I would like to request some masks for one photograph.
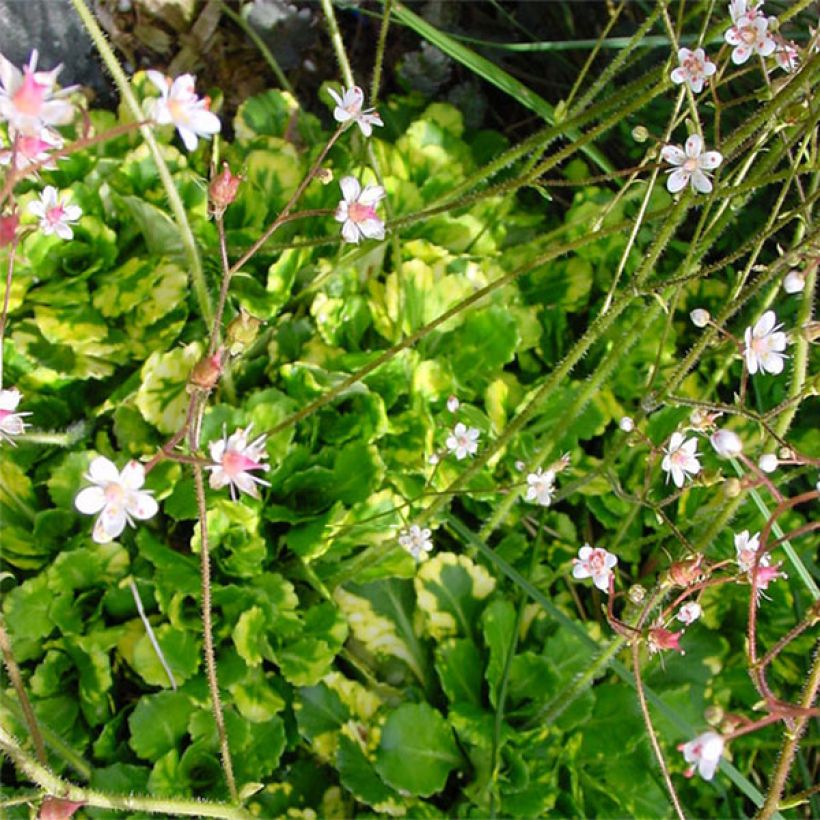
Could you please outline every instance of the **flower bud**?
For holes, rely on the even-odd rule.
[[[648,140],[650,135],[648,129],[644,126],[639,125],[632,129],[632,136],[636,143],[643,143]]]
[[[634,422],[632,418],[627,416],[625,416],[619,420],[619,426],[622,431],[626,433],[631,433],[634,429]]]
[[[742,453],[743,447],[741,439],[732,431],[725,429],[719,429],[710,436],[710,441],[717,454],[722,458],[731,458],[736,457]]]
[[[670,567],[669,572],[669,576],[672,582],[678,586],[682,587],[686,587],[697,582],[701,577],[701,564],[703,560],[703,555],[698,554],[692,557],[684,559],[673,563]]]
[[[19,216],[16,213],[8,215],[0,216],[0,247],[4,247],[10,244],[14,239],[19,222]]]
[[[724,482],[723,489],[724,487],[724,493],[727,498],[734,498],[740,495],[742,491],[742,483],[736,478],[730,478]]]
[[[779,462],[777,456],[773,453],[768,453],[761,456],[758,462],[758,466],[761,471],[768,474],[773,472],[777,469]]]
[[[646,595],[646,591],[644,587],[638,584],[630,586],[627,593],[630,602],[636,605],[640,605],[645,599]]]
[[[226,341],[231,355],[238,355],[253,344],[257,336],[261,321],[247,312],[244,308],[240,308],[240,312],[228,325],[226,329]]]
[[[652,627],[648,633],[648,647],[651,654],[664,650],[672,650],[678,652],[683,655],[685,652],[679,643],[681,637],[684,632],[673,632],[662,627]]]
[[[213,389],[217,383],[222,371],[222,359],[223,351],[220,347],[213,355],[202,357],[193,367],[189,380],[189,384],[206,391]]]
[[[326,185],[333,181],[333,173],[331,169],[322,167],[315,172],[314,176],[322,185]]]
[[[786,276],[783,281],[783,288],[787,294],[796,294],[802,292],[805,286],[805,278],[802,272],[795,270],[791,270]]]
[[[460,403],[457,397],[452,394],[447,400],[447,408],[449,412],[454,413],[459,409]]]
[[[228,206],[235,200],[239,185],[242,180],[241,175],[233,176],[227,163],[223,163],[223,171],[213,178],[209,186],[210,212],[219,219],[223,216]]]
[[[716,703],[707,707],[704,712],[704,718],[707,724],[711,726],[717,726],[724,720],[724,711],[722,707]]]
[[[696,308],[690,312],[690,319],[695,326],[699,328],[705,328],[711,317],[709,312],[702,308]]]

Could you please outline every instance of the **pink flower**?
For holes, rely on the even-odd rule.
[[[14,446],[13,436],[19,436],[24,432],[26,424],[23,420],[24,416],[32,415],[28,412],[18,412],[17,408],[22,397],[20,393],[16,388],[0,390],[0,440],[4,439]]]
[[[462,460],[469,455],[474,455],[477,451],[480,432],[477,428],[468,427],[464,424],[460,422],[455,425],[452,433],[446,440],[445,444],[448,450],[451,454],[455,454],[457,460]]]
[[[602,591],[609,592],[610,580],[614,575],[613,570],[618,561],[617,556],[601,548],[595,548],[586,544],[579,549],[578,557],[573,559],[573,565],[572,574],[575,579],[580,579],[592,578],[595,586]]]
[[[673,70],[671,74],[672,81],[677,84],[687,82],[693,93],[701,93],[705,80],[716,73],[716,66],[706,55],[702,48],[698,48],[693,51],[686,48],[682,48],[678,50],[679,67]]]
[[[149,491],[142,490],[145,478],[144,466],[132,460],[120,472],[109,459],[99,456],[92,461],[86,478],[94,485],[80,491],[75,499],[75,507],[84,514],[99,514],[91,537],[98,543],[107,543],[118,537],[124,530],[126,523],[134,527],[134,519],[147,520],[158,513],[158,504]]]
[[[50,152],[63,146],[62,138],[55,132],[43,129],[39,135],[33,135],[17,134],[13,141],[11,148],[0,151],[0,164],[7,165],[11,163],[13,156],[15,169],[22,170],[34,164],[42,163],[41,168],[47,170],[52,170],[56,169],[56,164]]]
[[[685,654],[684,650],[680,647],[679,642],[683,632],[673,632],[661,627],[652,627],[648,633],[648,647],[651,655],[663,650],[673,650],[681,654]]]
[[[225,435],[223,439],[213,442],[209,446],[211,458],[216,463],[205,468],[212,471],[209,482],[212,489],[220,489],[229,484],[232,499],[237,500],[236,488],[254,498],[260,498],[257,485],[270,486],[268,482],[256,475],[252,475],[252,471],[268,471],[270,467],[262,462],[268,457],[265,448],[266,435],[261,435],[249,443],[248,439],[253,425],[249,425],[247,429],[237,429],[229,438]]]
[[[788,343],[787,334],[778,330],[783,325],[777,325],[776,313],[770,310],[765,312],[757,322],[751,327],[747,327],[745,331],[745,346],[744,353],[749,374],[755,375],[759,370],[763,373],[778,375],[783,371],[785,355],[783,353]]]
[[[375,206],[385,197],[385,189],[377,185],[366,185],[363,190],[357,179],[350,175],[339,180],[344,199],[338,204],[335,214],[336,221],[343,223],[341,232],[344,240],[357,245],[362,237],[380,240],[384,238],[385,223],[376,214]]]
[[[667,162],[678,167],[668,170],[667,189],[672,193],[680,192],[688,183],[695,192],[708,193],[712,191],[712,183],[705,171],[715,170],[722,162],[723,158],[719,151],[703,151],[703,139],[697,134],[691,134],[686,141],[684,150],[675,145],[665,145],[661,152],[662,159]]]
[[[722,736],[712,731],[708,731],[685,744],[678,746],[679,751],[682,751],[686,762],[693,765],[685,772],[685,776],[692,777],[696,768],[701,777],[706,780],[711,780],[719,764],[724,748],[724,740]]]
[[[39,136],[43,128],[70,123],[74,115],[74,107],[63,98],[74,91],[76,86],[68,87],[57,92],[53,91],[57,76],[61,70],[61,65],[50,71],[35,71],[39,53],[33,49],[28,65],[24,67],[22,72],[9,62],[4,56],[0,55],[0,118],[9,123],[10,133],[19,133],[31,136]]]
[[[0,216],[0,248],[7,246],[14,240],[19,224],[19,217],[17,213],[13,213]]]
[[[758,591],[763,590],[767,590],[769,583],[780,578],[786,579],[788,577],[786,573],[780,571],[781,563],[771,566],[764,565],[762,558],[756,571],[752,570],[750,574],[753,585]]]
[[[328,93],[332,96],[337,105],[334,111],[334,118],[338,123],[352,122],[356,123],[365,137],[371,136],[373,126],[383,126],[380,115],[372,109],[362,110],[364,99],[364,94],[361,88],[356,85],[348,89],[344,89],[340,95],[332,89],[328,89]]]
[[[732,56],[732,62],[738,65],[744,64],[752,54],[756,53],[763,57],[770,56],[775,50],[776,42],[768,31],[769,22],[767,17],[759,12],[759,3],[749,8],[744,0],[734,0],[730,4],[729,9],[733,24],[725,33],[724,37],[726,42],[733,47]]]
[[[799,65],[799,54],[796,45],[793,41],[788,41],[781,38],[781,42],[777,46],[774,56],[776,64],[785,71],[790,73],[796,70]]]
[[[693,437],[685,440],[683,434],[676,432],[671,436],[668,448],[664,450],[665,455],[662,462],[662,468],[667,474],[667,480],[671,477],[675,485],[679,488],[683,487],[686,479],[699,473],[701,469],[697,451],[697,439]]]
[[[556,492],[555,483],[555,473],[551,470],[543,471],[539,466],[534,473],[530,473],[527,477],[528,486],[525,497],[526,501],[533,502],[541,506],[547,507],[551,504],[552,496]]]
[[[54,186],[47,186],[40,195],[40,199],[29,203],[28,212],[40,219],[40,229],[44,235],[55,234],[65,240],[73,239],[73,232],[70,226],[78,221],[82,215],[82,211],[78,206],[69,204],[70,195],[60,198]]]
[[[734,535],[734,544],[736,551],[736,561],[741,572],[751,572],[754,566],[756,555],[760,548],[759,539],[760,532],[750,536],[749,531],[745,530]],[[767,554],[763,554],[759,561],[759,566],[768,566],[769,559]]]
[[[192,151],[196,149],[199,137],[206,137],[220,132],[221,126],[219,118],[209,110],[210,102],[209,98],[199,98],[195,92],[195,77],[190,74],[183,74],[172,80],[156,70],[148,70],[147,77],[161,92],[160,97],[148,101],[147,105],[150,116],[160,125],[174,124],[187,150]]]

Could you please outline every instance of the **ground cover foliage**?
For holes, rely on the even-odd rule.
[[[19,389],[27,427],[0,442],[2,647],[9,674],[0,693],[3,810],[9,817],[180,814],[227,817],[472,816],[816,816],[817,587],[816,540],[818,457],[816,337],[818,56],[809,2],[766,8],[772,33],[797,41],[799,61],[784,72],[769,55],[734,64],[722,38],[733,22],[722,3],[648,4],[634,35],[589,62],[571,92],[555,106],[463,42],[404,6],[386,3],[394,28],[374,28],[379,38],[416,32],[481,87],[493,87],[545,121],[524,139],[464,121],[475,113],[411,86],[406,62],[402,89],[377,102],[381,129],[337,128],[329,93],[371,79],[352,75],[331,4],[321,7],[340,66],[310,102],[274,87],[240,103],[230,133],[186,152],[172,126],[151,126],[155,147],[139,129],[125,96],[118,112],[92,110],[60,131],[70,149],[54,168],[6,178],[4,213],[17,207],[23,226],[0,252],[10,280],[1,387]],[[150,465],[144,480],[160,512],[100,544],[76,503],[97,457]],[[256,496],[197,485],[219,459],[209,445],[251,425],[270,467]],[[344,176],[385,188],[386,237],[346,244],[333,217]],[[669,146],[693,134],[722,155],[709,191],[668,191]],[[70,240],[43,231],[27,210],[49,184],[82,209]],[[704,45],[719,69],[701,93],[670,80],[682,41]],[[675,747],[710,731],[727,741],[713,779],[684,778],[690,763]],[[789,335],[781,373],[754,343],[769,310]],[[242,179],[234,199],[216,219],[208,184],[225,162]],[[585,543],[617,557],[617,569],[583,568]],[[127,81],[141,109],[158,91],[141,71]],[[247,257],[307,178],[292,217]],[[676,435],[698,442],[699,462],[675,461]],[[208,660],[211,636],[222,706],[215,717]],[[676,615],[681,602],[699,603],[700,617],[687,623]],[[458,425],[477,432],[477,447],[458,448]],[[224,320],[212,333],[221,285],[227,286]],[[209,571],[203,627],[203,546],[211,556]],[[740,548],[760,532],[756,558]]]

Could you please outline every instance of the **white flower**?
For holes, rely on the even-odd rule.
[[[734,535],[734,543],[736,551],[736,561],[741,572],[749,572],[753,569],[755,562],[755,557],[760,548],[759,539],[760,532],[750,536],[749,531],[745,530]],[[768,554],[763,554],[758,563],[759,566],[768,566],[769,562],[769,558]]]
[[[52,186],[46,186],[40,195],[39,199],[29,203],[28,212],[40,219],[39,227],[44,235],[55,234],[62,239],[69,240],[73,238],[73,232],[70,226],[78,221],[82,215],[81,207],[69,203],[70,195],[59,197],[56,188]]]
[[[676,616],[676,619],[688,626],[701,617],[702,613],[702,607],[697,602],[691,601],[681,606]]]
[[[384,238],[385,223],[376,215],[375,207],[386,195],[383,187],[376,185],[366,185],[363,190],[357,179],[350,175],[339,180],[344,199],[338,204],[335,214],[336,221],[343,223],[341,232],[344,240],[357,245],[362,237],[380,240]]]
[[[725,32],[724,38],[727,43],[734,47],[732,53],[732,62],[738,65],[744,64],[752,54],[756,53],[763,57],[770,56],[775,50],[776,44],[768,30],[769,22],[767,17],[759,12],[759,3],[749,8],[744,0],[733,0],[729,7],[731,17],[734,25]]]
[[[362,110],[364,99],[364,94],[361,88],[356,85],[348,89],[343,89],[341,95],[331,89],[327,90],[337,104],[334,110],[334,118],[338,123],[356,122],[364,136],[369,137],[372,133],[372,126],[383,126],[380,115],[372,109]]]
[[[683,434],[675,431],[671,437],[668,448],[664,450],[665,455],[662,464],[662,468],[667,474],[667,480],[671,477],[675,485],[679,488],[683,487],[685,480],[688,476],[693,476],[700,472],[701,466],[698,460],[697,445],[697,439],[693,437],[685,440]]]
[[[628,433],[632,432],[634,429],[634,422],[632,418],[627,416],[625,416],[620,419],[619,423],[619,427],[623,432]]]
[[[22,397],[20,392],[16,388],[0,390],[0,440],[5,438],[10,444],[15,445],[12,437],[20,435],[24,432],[26,424],[23,420],[24,416],[32,415],[28,412],[17,412],[17,407]]]
[[[716,66],[705,54],[703,48],[698,48],[693,51],[686,48],[682,48],[678,50],[679,67],[672,71],[671,78],[674,83],[679,84],[686,82],[694,93],[702,92],[705,80],[716,73]]]
[[[147,101],[147,109],[150,116],[160,125],[174,124],[187,150],[192,151],[196,149],[199,137],[206,137],[220,132],[221,126],[219,118],[209,110],[210,101],[207,97],[200,99],[195,92],[195,77],[190,74],[183,74],[172,80],[158,71],[148,70],[147,78],[160,90],[161,97]]]
[[[805,287],[805,277],[802,272],[795,270],[791,270],[786,276],[783,281],[783,289],[789,294],[796,294],[802,292]]]
[[[708,193],[712,191],[712,183],[705,171],[712,171],[722,163],[723,158],[719,151],[703,151],[703,140],[698,134],[692,134],[687,139],[683,150],[677,145],[665,145],[661,152],[662,159],[678,168],[668,170],[667,189],[672,193],[680,192],[689,182],[694,191]]]
[[[4,56],[0,54],[0,118],[9,124],[10,132],[32,136],[39,136],[43,128],[70,123],[74,115],[73,106],[63,98],[74,91],[76,86],[68,87],[56,92],[52,91],[62,66],[58,66],[50,71],[36,71],[38,52],[33,49],[28,65],[24,67],[22,72],[9,62]]]
[[[711,318],[709,311],[701,308],[696,308],[690,312],[690,319],[695,326],[699,328],[705,328]]]
[[[785,355],[781,352],[786,348],[788,342],[786,334],[778,329],[783,325],[776,325],[777,320],[774,311],[769,310],[752,326],[745,329],[745,348],[744,353],[749,374],[755,375],[759,370],[763,373],[779,374],[783,371]]]
[[[145,479],[145,471],[141,464],[132,460],[119,472],[115,464],[101,455],[92,460],[86,478],[94,485],[81,490],[75,498],[75,506],[82,513],[92,515],[100,513],[91,536],[96,543],[107,543],[118,537],[123,531],[126,523],[134,527],[134,519],[147,520],[157,514],[158,504],[149,491],[141,490]]]
[[[724,740],[722,736],[712,731],[707,731],[689,742],[678,747],[683,753],[686,762],[694,765],[684,773],[690,778],[694,773],[695,767],[702,778],[706,780],[712,779],[720,761],[724,747]]]
[[[475,428],[467,428],[465,424],[459,422],[455,426],[451,435],[447,438],[445,443],[450,454],[455,454],[457,460],[462,460],[468,455],[473,455],[477,452],[478,446],[479,430]]]
[[[774,472],[778,467],[779,462],[775,453],[768,453],[761,456],[758,462],[758,466],[761,471],[768,474]]]
[[[459,409],[460,405],[459,399],[456,396],[452,395],[447,399],[446,407],[450,413],[455,413]]]
[[[574,578],[579,579],[592,578],[595,586],[606,593],[609,589],[610,579],[613,575],[613,569],[617,564],[617,556],[601,548],[594,548],[586,544],[579,549],[578,557],[573,559],[573,565],[572,574]]]
[[[56,169],[56,164],[50,152],[63,147],[63,141],[59,134],[44,128],[39,135],[33,135],[17,134],[12,141],[12,147],[0,151],[0,164],[9,165],[14,157],[15,169],[22,170],[33,164],[42,163],[41,169],[52,170]]]
[[[531,473],[527,476],[527,480],[528,486],[525,497],[527,501],[546,507],[551,504],[552,496],[555,491],[555,473],[551,470],[543,471],[539,467],[535,472]]]
[[[209,482],[212,489],[220,489],[229,484],[232,500],[237,500],[236,488],[254,498],[259,498],[258,485],[270,486],[268,482],[250,472],[255,470],[268,471],[270,467],[262,462],[268,457],[265,448],[266,434],[261,435],[252,441],[247,441],[253,425],[249,425],[246,429],[239,428],[229,438],[224,432],[222,439],[210,443],[209,447],[211,458],[216,463],[205,468],[212,471]]]
[[[415,560],[420,561],[427,559],[427,553],[431,552],[433,548],[433,544],[431,538],[431,530],[427,528],[423,529],[417,525],[412,525],[409,529],[405,530],[399,535],[398,539],[399,545],[412,555]]]
[[[796,70],[799,64],[799,55],[795,42],[783,40],[777,47],[774,56],[775,61],[778,66],[788,73]]]
[[[717,454],[722,458],[731,458],[736,457],[742,453],[743,447],[742,440],[734,432],[724,429],[718,429],[710,437],[710,441]]]

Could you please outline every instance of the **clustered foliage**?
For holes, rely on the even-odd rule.
[[[29,808],[99,817],[115,810],[211,816],[708,816],[816,814],[816,766],[801,749],[820,685],[816,549],[820,433],[809,412],[817,387],[813,302],[820,251],[816,223],[820,54],[800,1],[774,18],[748,3],[674,5],[659,0],[636,35],[596,75],[586,70],[543,128],[517,144],[497,130],[466,129],[459,109],[410,92],[366,109],[364,92],[350,81],[323,86],[321,117],[286,91],[270,90],[241,104],[225,141],[218,100],[197,96],[193,77],[140,72],[125,80],[120,111],[81,110],[76,89],[57,89],[57,72],[1,65],[0,114],[5,122],[0,261],[7,272],[0,332],[0,579],[4,593],[0,644],[9,677],[0,693],[0,748],[7,757],[0,800],[8,816],[28,816]],[[436,44],[464,61],[465,48],[439,31]],[[492,82],[513,79],[477,59],[470,64]],[[649,33],[667,37],[665,53],[642,44]]]

